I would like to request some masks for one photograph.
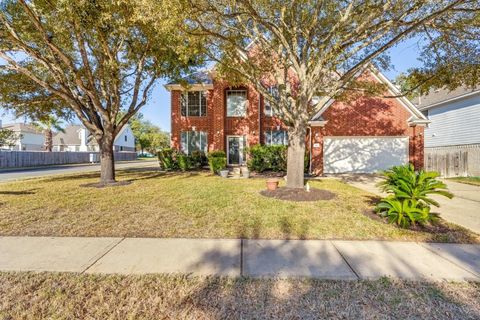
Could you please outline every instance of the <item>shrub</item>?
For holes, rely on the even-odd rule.
[[[436,179],[440,175],[436,172],[427,172],[423,170],[415,171],[412,164],[408,164],[401,166],[395,166],[390,169],[383,172],[384,181],[380,182],[378,185],[382,191],[391,194],[398,199],[410,199],[418,201],[423,204],[428,205],[433,205],[439,207],[439,203],[428,196],[434,194],[442,195],[449,198],[453,198],[453,194],[448,191],[446,184]]]
[[[227,164],[227,160],[225,152],[223,151],[217,150],[219,151],[211,151],[208,155],[208,162],[210,169],[211,173],[217,173],[221,170],[225,168]]]
[[[249,157],[247,164],[248,168],[253,171],[259,172],[270,171],[286,171],[287,167],[287,147],[282,145],[262,145],[258,144],[253,146],[248,149]]]
[[[173,170],[178,168],[177,159],[178,154],[177,150],[170,148],[167,148],[163,149],[158,152],[158,156],[160,167],[164,170]]]
[[[178,162],[178,167],[179,167],[181,171],[187,171],[193,168],[193,164],[192,157],[188,155],[184,154],[180,154],[177,156]]]
[[[193,151],[190,157],[191,159],[191,163],[192,167],[197,169],[202,167],[206,165],[208,162],[207,163],[207,158],[204,152],[196,150],[197,151]]]
[[[377,204],[377,209],[382,216],[386,217],[389,223],[395,223],[403,228],[406,228],[417,223],[423,224],[427,222],[435,221],[437,217],[436,215],[430,212],[430,207],[423,205],[416,200],[408,199],[397,199],[393,197],[388,197],[381,200],[379,204]]]
[[[382,191],[391,194],[386,198],[382,199],[376,206],[376,211],[381,215],[387,217],[390,223],[395,223],[402,227],[407,227],[418,222],[422,223],[434,221],[436,219],[436,215],[430,212],[430,205],[439,206],[438,202],[428,196],[432,194],[438,194],[452,199],[453,194],[448,191],[446,184],[436,179],[440,175],[436,172],[427,172],[423,170],[415,171],[412,164],[408,164],[401,166],[396,166],[383,172],[384,181],[380,182],[378,185]]]

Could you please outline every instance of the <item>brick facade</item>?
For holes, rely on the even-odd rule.
[[[208,90],[207,101],[207,114],[203,117],[181,117],[180,90],[171,90],[172,142],[172,148],[180,149],[180,137],[182,131],[201,131],[207,132],[208,138],[208,150],[226,150],[226,136],[231,135],[245,135],[247,140],[247,146],[265,142],[265,131],[285,128],[279,119],[265,115],[263,98],[259,94],[252,86],[238,87],[230,87],[225,81],[213,81],[213,90]],[[323,127],[311,127],[312,141],[312,174],[323,174],[323,145],[324,137],[335,136],[379,137],[384,136],[409,137],[409,160],[418,168],[423,167],[423,126],[409,126],[408,121],[412,114],[401,103],[398,99],[370,97],[359,97],[352,101],[346,102],[334,102],[322,115],[323,120],[327,121]],[[248,94],[247,117],[226,117],[226,93],[227,89],[245,89]],[[307,149],[310,145],[310,137],[306,136],[307,146]]]

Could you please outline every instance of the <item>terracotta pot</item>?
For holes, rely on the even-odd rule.
[[[267,190],[271,191],[275,191],[278,187],[279,181],[278,179],[270,179],[266,181],[267,189]]]

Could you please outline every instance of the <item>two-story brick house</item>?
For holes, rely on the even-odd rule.
[[[321,174],[351,172],[375,172],[395,165],[411,162],[418,168],[423,166],[423,127],[428,121],[422,113],[406,98],[381,98],[364,96],[347,103],[331,100],[323,106],[310,123],[306,143],[311,156],[310,171],[315,174]],[[288,133],[281,120],[276,117],[268,104],[252,85],[238,86],[231,86],[225,80],[216,79],[211,71],[193,75],[184,81],[189,83],[188,88],[174,82],[165,86],[171,93],[171,142],[173,147],[187,153],[197,150],[207,151],[222,150],[226,152],[229,165],[243,165],[247,160],[246,148],[255,144],[288,144]],[[394,86],[380,72],[368,70],[368,75],[372,80],[384,83],[388,86],[391,94],[398,94]]]

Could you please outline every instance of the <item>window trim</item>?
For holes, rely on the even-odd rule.
[[[283,129],[279,130],[275,130],[271,129],[270,130],[266,130],[264,133],[264,141],[265,145],[279,145],[288,146],[288,131]],[[272,136],[274,132],[283,132],[283,143],[281,144],[273,144],[271,143],[272,139]],[[268,141],[268,135],[270,135],[270,144]]]
[[[247,117],[248,113],[248,108],[249,104],[248,97],[248,90],[244,88],[240,88],[236,89],[227,89],[225,92],[225,113],[226,117],[233,118],[243,118]],[[231,92],[244,92],[245,94],[245,110],[243,115],[228,115],[228,93]]]
[[[263,104],[264,112],[265,116],[269,117],[273,117],[276,116],[276,113],[272,107],[271,102],[266,99],[264,95],[263,97]],[[272,90],[273,91],[275,88],[277,92],[277,97],[278,95],[278,86],[274,85],[275,86],[270,86],[265,89],[270,92],[273,96]],[[268,113],[267,110],[267,106],[268,104],[270,110]],[[276,98],[278,99],[278,97]]]
[[[205,142],[205,150],[199,150],[207,154],[208,150],[208,132],[206,131],[188,130],[190,131],[181,131],[180,134],[180,151],[184,153],[185,154],[190,155],[191,153],[192,152],[197,150],[192,150],[190,153],[189,146],[189,133],[195,132],[200,134],[200,148],[202,144],[202,133],[204,134]],[[186,141],[185,143],[187,151],[183,147],[182,133],[183,134],[186,133]]]
[[[206,117],[207,115],[208,104],[207,97],[207,92],[209,91],[203,90],[192,90],[188,91],[182,91],[180,94],[180,115],[183,117]],[[195,92],[199,92],[200,96],[199,107],[200,105],[200,114],[198,115],[189,115],[189,99],[188,95],[191,93],[197,93]],[[183,113],[183,105],[184,101],[186,103],[185,110],[185,116]],[[205,104],[202,104],[202,99],[203,101],[202,95],[205,95]],[[202,116],[202,111],[204,111],[204,113]],[[186,95],[186,99],[184,98]]]

